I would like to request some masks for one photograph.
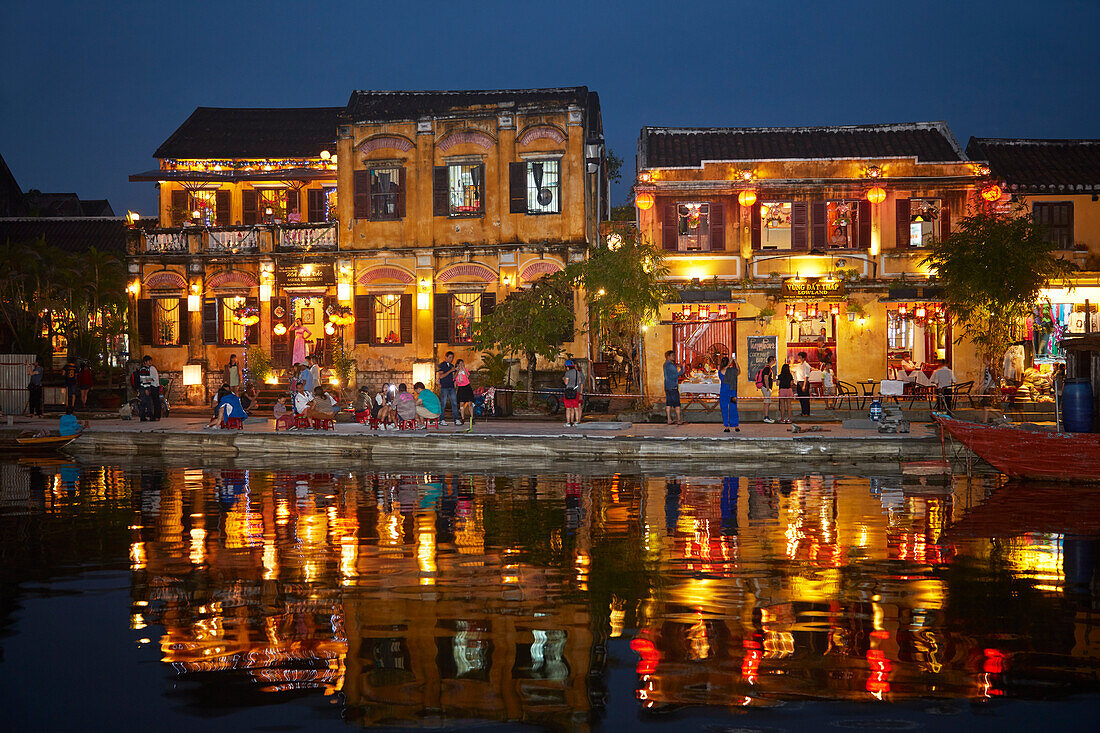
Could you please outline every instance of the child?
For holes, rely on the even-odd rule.
[[[273,414],[275,421],[275,430],[277,431],[281,428],[288,431],[294,424],[293,416],[289,414],[289,411],[286,405],[286,396],[279,396],[276,400],[273,410]]]

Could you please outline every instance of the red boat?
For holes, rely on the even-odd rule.
[[[956,419],[940,413],[934,413],[933,418],[944,430],[996,469],[1012,477],[1051,481],[1079,481],[1100,482],[1100,434],[1055,432],[1010,426],[985,425]]]

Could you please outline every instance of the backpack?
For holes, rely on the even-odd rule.
[[[757,373],[755,379],[755,386],[758,388],[764,388],[764,373],[767,368],[766,366],[759,369]]]
[[[132,372],[129,379],[130,386],[136,390],[140,387],[140,383],[141,377],[148,374],[148,370],[144,367],[139,367]]]

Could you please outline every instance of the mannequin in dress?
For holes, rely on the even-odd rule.
[[[293,336],[292,363],[305,363],[307,351],[306,339],[311,338],[311,332],[302,323],[301,318],[296,318],[291,332]]]

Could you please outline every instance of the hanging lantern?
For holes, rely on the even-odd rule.
[[[242,306],[234,311],[233,320],[240,325],[248,327],[254,325],[260,321],[257,309],[253,307],[246,307]]]
[[[699,311],[699,317],[704,320],[709,319],[710,312],[709,310],[709,306],[704,304],[700,306]]]
[[[915,317],[919,319],[924,319],[926,316],[926,307],[922,304],[918,304],[915,309]]]
[[[756,203],[757,197],[756,192],[752,190],[743,190],[738,195],[738,201],[741,206],[746,207],[751,207]]]
[[[789,317],[793,317],[795,313],[795,308],[792,304],[788,304],[786,308],[786,315]]]
[[[796,311],[795,316],[795,320],[799,322],[803,321],[804,316],[802,312],[800,311]]]
[[[728,314],[728,309],[727,305],[723,304],[718,306],[718,316],[721,318],[725,318]]]
[[[691,306],[688,304],[684,304],[682,307],[682,314],[683,318],[690,318],[692,310]]]
[[[332,321],[328,321],[324,326],[324,330],[326,334],[332,336],[335,332],[335,327]]]
[[[908,311],[907,304],[903,303],[898,305],[898,312],[899,316],[905,316]]]
[[[833,303],[830,308],[830,313],[834,316],[839,315],[840,311],[840,305],[837,303]]]
[[[637,208],[643,211],[646,211],[653,207],[655,203],[655,199],[652,193],[641,193],[636,196],[635,201]]]
[[[353,311],[349,307],[343,306],[333,309],[329,316],[329,322],[338,326],[345,326],[355,322]]]
[[[873,186],[867,191],[866,198],[871,204],[879,204],[886,200],[886,192],[884,188],[880,186]]]
[[[980,194],[983,199],[989,202],[993,202],[999,200],[1003,194],[1002,188],[996,184],[988,184],[981,189]]]
[[[807,309],[808,317],[812,318],[816,317],[818,313],[818,309],[817,304],[810,304]]]
[[[285,324],[281,323],[277,323],[273,328],[273,333],[278,336],[284,336],[287,332],[287,328]]]

